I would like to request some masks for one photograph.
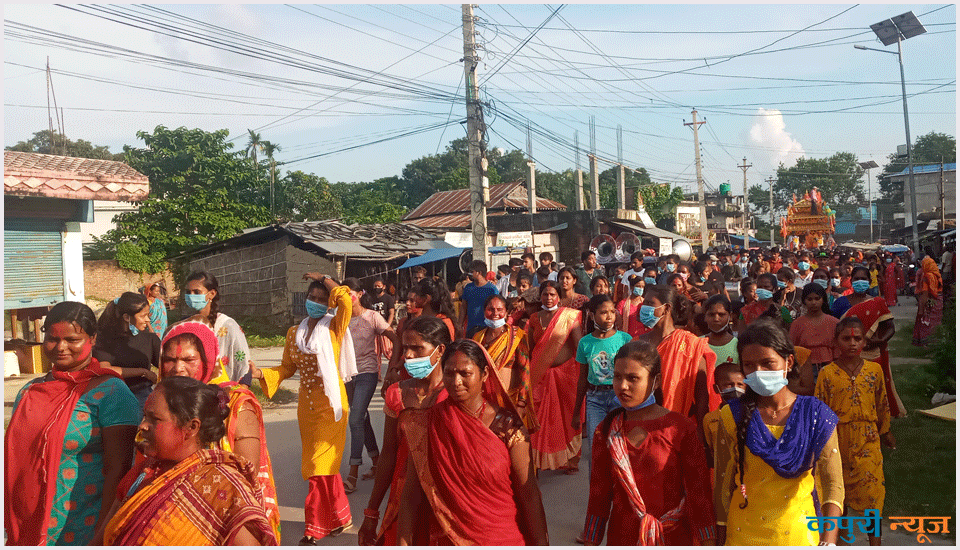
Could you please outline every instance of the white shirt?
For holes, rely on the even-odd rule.
[[[558,279],[558,271],[551,271],[549,275],[548,276],[547,280],[553,281],[557,281]]]
[[[631,268],[630,270],[626,271],[619,282],[625,286],[630,287],[629,278],[634,275],[638,275],[643,273],[637,273]]]
[[[813,271],[808,270],[806,277],[802,277],[798,273],[795,279],[794,283],[797,288],[803,288],[804,286],[812,281]]]

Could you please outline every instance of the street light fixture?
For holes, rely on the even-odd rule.
[[[912,11],[911,11],[872,25],[871,28],[884,46],[888,46],[896,42],[898,48],[896,53],[899,61],[901,78],[908,164],[908,182],[912,214],[912,236],[914,253],[919,257],[920,251],[917,224],[918,214],[917,209],[912,157],[912,146],[910,134],[902,50],[902,41],[927,32]],[[860,45],[855,45],[855,49],[876,51],[887,53],[895,53],[891,51],[865,47]]]
[[[874,160],[867,161],[858,163],[861,168],[867,170],[868,194],[868,207],[870,215],[870,243],[873,243],[873,227],[874,219],[872,207],[872,188],[870,180],[870,169],[880,167]]]

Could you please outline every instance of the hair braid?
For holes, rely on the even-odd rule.
[[[747,387],[744,395],[739,399],[744,409],[742,419],[737,423],[737,427],[738,467],[740,491],[744,499],[743,503],[739,505],[740,509],[745,509],[748,504],[745,485],[744,486],[745,443],[747,430],[753,413],[756,409],[756,400],[757,394]]]

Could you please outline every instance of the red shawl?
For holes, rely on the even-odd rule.
[[[511,477],[511,459],[506,446],[489,428],[476,418],[467,414],[450,398],[426,410],[404,411],[401,425],[409,445],[409,451],[425,494],[430,502],[436,524],[447,538],[455,545],[511,546],[526,545],[517,522],[517,507],[514,498]],[[517,414],[499,378],[492,370],[496,367],[487,353],[490,370],[484,390],[485,398]],[[424,415],[427,422],[422,422],[418,415]]]
[[[101,367],[95,358],[91,358],[91,363],[85,368],[73,372],[51,371],[43,381],[28,385],[14,411],[5,438],[5,487],[4,492],[5,526],[9,545],[46,545],[48,528],[58,479],[64,437],[75,407],[92,380],[101,376],[117,376],[114,371]]]

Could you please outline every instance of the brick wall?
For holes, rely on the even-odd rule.
[[[162,279],[166,287],[168,299],[179,296],[179,290],[175,287],[172,273],[168,271],[161,274],[142,274],[120,268],[116,261],[110,260],[83,261],[84,281],[86,302],[96,311],[100,311],[105,303],[128,291],[136,293],[141,286]]]

